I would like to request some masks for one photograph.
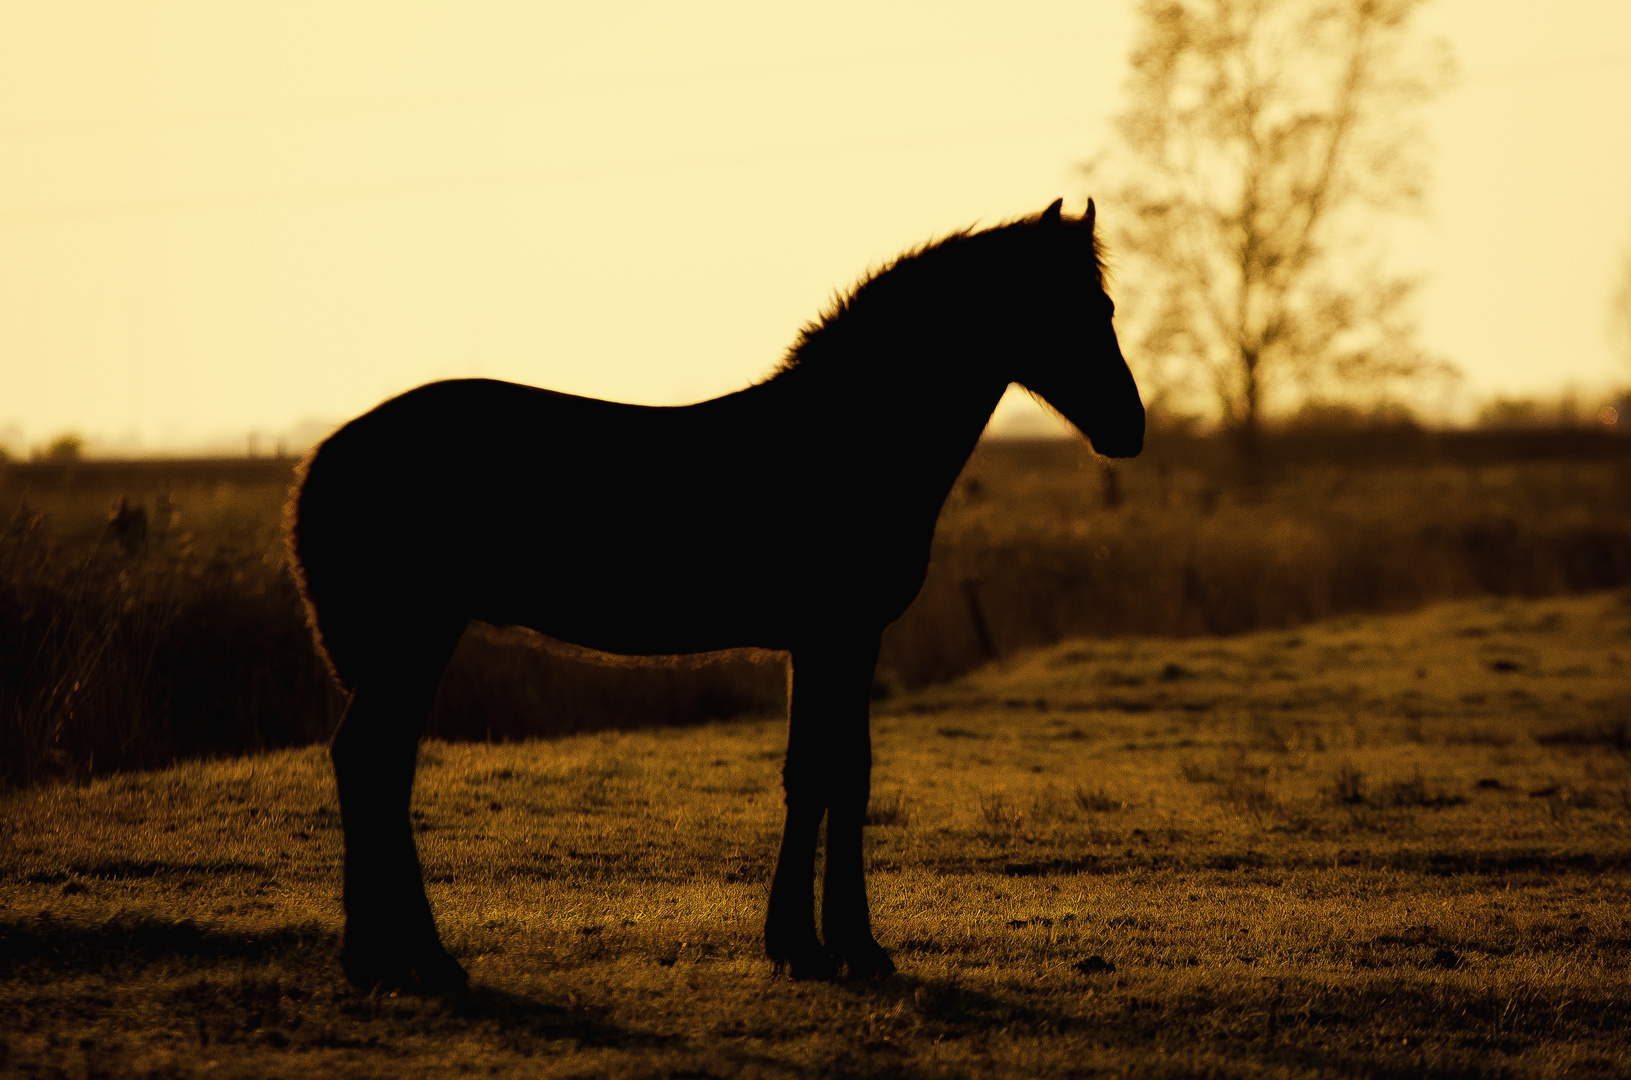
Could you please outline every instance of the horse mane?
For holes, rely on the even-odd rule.
[[[827,306],[815,320],[806,323],[766,381],[800,369],[819,351],[818,343],[838,326],[885,295],[914,294],[930,287],[935,275],[948,259],[987,237],[1026,232],[1037,227],[1044,213],[1039,213],[1007,221],[983,230],[970,226],[910,249],[866,274],[845,293],[835,293]],[[1106,262],[1104,249],[1095,231],[1091,240],[1095,283],[1102,290],[1105,284]],[[1082,218],[1062,218],[1063,228],[1081,227]]]

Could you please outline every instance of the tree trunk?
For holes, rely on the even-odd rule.
[[[1242,398],[1242,409],[1234,431],[1239,477],[1247,497],[1255,499],[1261,491],[1264,477],[1264,463],[1262,459],[1260,416],[1260,386],[1258,378],[1258,357],[1248,353],[1241,357],[1245,377]]]

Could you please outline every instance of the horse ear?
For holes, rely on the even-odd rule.
[[[1093,199],[1089,197],[1082,221],[1091,234],[1095,224],[1096,214],[1096,209]]]
[[[1039,224],[1046,225],[1057,225],[1061,222],[1062,199],[1057,199],[1042,212]]]

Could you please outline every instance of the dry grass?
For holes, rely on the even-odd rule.
[[[1631,607],[1623,593],[1535,601],[1481,600],[1227,639],[1072,641],[876,707],[875,827],[867,831],[873,913],[901,973],[877,984],[807,985],[772,978],[758,936],[780,822],[781,724],[759,721],[506,745],[427,743],[414,810],[432,898],[450,945],[476,979],[468,997],[423,1000],[352,993],[336,977],[340,840],[327,762],[316,748],[8,794],[0,811],[0,1063],[18,1075],[407,1076],[476,1073],[524,1076],[1078,1075],[1091,1071],[1169,1076],[1618,1076],[1631,1069],[1631,1010],[1623,991],[1631,950],[1631,765],[1624,750]]]
[[[13,466],[0,486],[0,727],[0,786],[170,764],[179,758],[224,756],[310,742],[327,736],[339,715],[340,702],[312,649],[279,539],[280,484],[252,474],[242,483],[186,472],[157,491],[122,487],[117,497],[104,487],[58,482],[39,492],[15,480]],[[287,477],[287,464],[272,475]]]

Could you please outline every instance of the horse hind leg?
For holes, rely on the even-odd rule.
[[[400,646],[378,648],[355,680],[353,697],[331,746],[345,838],[343,897],[346,923],[340,962],[349,981],[359,986],[438,992],[463,987],[468,976],[441,944],[425,891],[410,819],[410,804],[418,746],[443,669],[463,627],[443,626],[409,638],[397,632],[391,636]]]

